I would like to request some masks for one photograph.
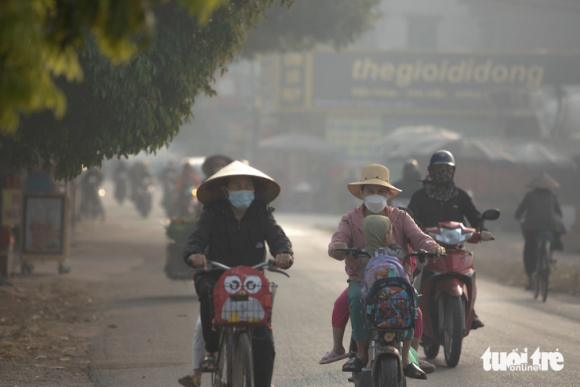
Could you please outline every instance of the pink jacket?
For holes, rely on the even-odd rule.
[[[409,245],[414,250],[424,249],[429,250],[438,245],[431,237],[422,232],[411,217],[404,211],[397,209],[399,208],[386,207],[386,216],[390,219],[392,226],[394,242],[406,249]],[[341,260],[343,260],[335,257],[332,248],[335,243],[343,242],[347,244],[350,248],[357,247],[361,249],[365,247],[364,237],[362,227],[362,222],[364,218],[364,204],[353,209],[343,216],[338,226],[338,230],[334,233],[328,248],[328,253],[330,257]],[[347,272],[351,281],[361,281],[359,274],[359,260],[349,255],[346,258]]]

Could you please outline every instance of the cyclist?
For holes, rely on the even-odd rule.
[[[537,234],[542,231],[551,231],[554,237],[551,247],[552,251],[564,249],[559,236],[565,231],[561,220],[562,216],[562,212],[557,197],[551,190],[560,187],[559,183],[550,177],[547,173],[543,172],[540,176],[534,179],[528,186],[533,189],[529,191],[515,213],[516,219],[520,220],[525,215],[525,219],[522,224],[522,230],[525,239],[524,254],[524,264],[528,279],[527,291],[533,289],[533,281],[532,276],[536,269],[537,262],[537,253],[538,249]]]
[[[251,266],[264,262],[266,255],[265,242],[279,267],[287,268],[292,264],[293,256],[291,243],[272,215],[273,209],[267,205],[279,195],[280,187],[273,179],[259,171],[240,162],[234,161],[214,175],[200,186],[197,192],[198,199],[205,205],[201,216],[185,247],[184,258],[187,263],[197,268],[207,268],[207,258],[231,267],[240,265]],[[194,275],[196,291],[200,300],[200,312],[206,355],[200,363],[201,372],[211,372],[215,370],[219,343],[219,332],[212,329],[210,296],[216,283],[223,271],[202,271]],[[265,326],[254,328],[252,335],[253,356],[255,387],[270,387],[275,355],[273,339],[271,329]]]
[[[457,187],[454,182],[454,175],[456,168],[454,157],[449,151],[441,150],[432,155],[428,169],[430,177],[424,181],[424,187],[414,193],[408,207],[417,223],[423,228],[436,227],[438,223],[452,221],[464,223],[464,217],[468,220],[471,226],[479,230],[482,243],[491,240],[492,234],[487,231],[485,222],[475,207],[471,198],[465,191]],[[476,314],[472,323],[471,329],[477,329],[484,326]]]

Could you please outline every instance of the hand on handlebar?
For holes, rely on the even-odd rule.
[[[438,255],[436,256],[427,257],[431,262],[435,262],[440,257],[446,255],[446,251],[444,247],[438,245],[429,250],[429,252],[436,254]]]
[[[281,254],[276,255],[275,260],[276,266],[279,268],[285,269],[289,268],[292,264],[293,257],[289,254],[285,253],[281,253]]]
[[[205,255],[201,254],[193,254],[189,256],[188,261],[188,265],[193,267],[196,268],[202,268],[207,271],[207,267],[208,263],[206,258]]]
[[[488,231],[480,231],[480,240],[481,242],[485,242],[493,240],[492,234]]]
[[[332,253],[334,258],[342,260],[343,259],[347,256],[346,252],[338,251],[333,251],[333,253]],[[339,242],[333,245],[333,249],[347,249],[348,247],[347,243]]]

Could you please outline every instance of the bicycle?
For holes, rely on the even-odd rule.
[[[212,374],[211,383],[213,387],[254,387],[254,373],[252,343],[252,328],[265,325],[271,326],[271,316],[273,301],[277,288],[276,284],[267,280],[262,273],[263,269],[274,272],[280,273],[288,277],[290,276],[276,267],[274,259],[252,267],[246,266],[229,267],[218,262],[208,260],[208,270],[225,270],[214,287],[212,301],[214,306],[212,319],[220,330],[219,347],[215,370]]]
[[[537,233],[537,242],[538,246],[534,288],[534,299],[537,299],[541,292],[542,302],[546,302],[548,293],[549,276],[551,272],[551,243],[554,239],[551,231],[542,231]]]

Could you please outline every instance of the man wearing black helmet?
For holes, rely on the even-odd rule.
[[[480,213],[475,207],[471,198],[465,191],[457,187],[454,182],[454,175],[456,167],[454,157],[449,151],[441,150],[432,155],[428,169],[429,173],[429,179],[425,180],[423,188],[414,193],[408,207],[411,211],[416,222],[423,228],[436,227],[438,223],[450,221],[465,223],[464,218],[468,220],[471,226],[482,232],[480,236],[482,242],[491,240],[492,234],[487,231],[485,223]],[[484,326],[476,314],[470,329],[476,329]]]

